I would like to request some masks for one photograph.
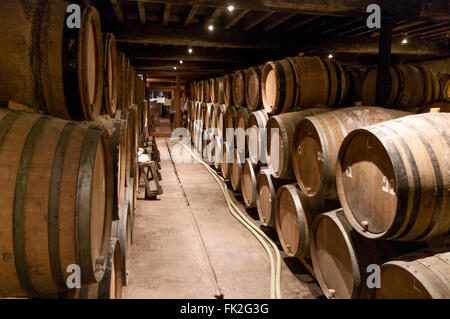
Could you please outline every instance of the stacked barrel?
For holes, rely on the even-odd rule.
[[[147,105],[145,99],[145,85],[123,53],[117,52],[115,39],[112,34],[102,34],[100,16],[93,6],[82,6],[80,27],[70,28],[67,11],[69,3],[58,0],[45,2],[33,0],[26,2],[1,2],[0,38],[3,44],[0,54],[0,182],[3,187],[0,191],[0,283],[0,297],[58,298],[119,298],[129,270],[127,262],[131,241],[136,199],[136,149],[147,131]]]
[[[448,283],[450,279],[450,248],[443,239],[450,232],[450,166],[450,116],[446,112],[444,81],[423,65],[392,65],[391,70],[390,90],[387,108],[375,107],[376,69],[359,65],[343,65],[336,60],[305,56],[296,56],[235,72],[218,79],[196,82],[193,88],[209,82],[210,93],[198,89],[190,110],[190,130],[195,147],[203,153],[205,160],[219,172],[237,194],[242,194],[242,202],[248,208],[256,207],[262,225],[275,229],[285,254],[312,265],[314,275],[327,298],[449,298]],[[381,287],[372,283],[370,273],[380,268]]]

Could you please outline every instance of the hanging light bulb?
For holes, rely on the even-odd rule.
[[[407,44],[408,42],[407,38],[403,38],[402,42],[400,43],[404,44]]]
[[[194,52],[193,51],[192,48],[189,48],[188,51],[190,53]]]
[[[177,70],[177,68],[178,67],[174,66],[174,70]]]
[[[183,60],[180,60],[179,63],[182,64],[183,64]]]
[[[234,10],[234,6],[233,5],[229,5],[228,7],[228,11],[231,12]]]
[[[211,23],[208,27],[209,30],[212,31],[214,30],[214,27]]]
[[[328,56],[328,59],[332,59],[334,57],[333,54],[330,53]]]

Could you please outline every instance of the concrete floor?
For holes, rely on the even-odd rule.
[[[269,298],[270,276],[270,263],[265,251],[260,244],[230,213],[219,187],[204,167],[199,164],[189,163],[175,164],[176,172],[171,161],[165,139],[157,139],[161,157],[163,194],[155,201],[138,200],[135,223],[134,240],[130,257],[129,285],[123,289],[123,298],[213,298],[221,291],[225,299],[236,298]],[[320,289],[297,259],[286,258],[283,263],[282,276],[282,298],[316,298],[322,295]],[[255,218],[255,211],[249,211],[251,217]],[[181,184],[177,180],[177,171]]]

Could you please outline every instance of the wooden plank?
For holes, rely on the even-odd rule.
[[[271,21],[268,20],[264,25],[264,31],[269,31],[273,29],[283,23],[298,14],[294,13],[288,13],[290,14],[286,14],[278,18],[274,19]]]
[[[243,10],[232,18],[225,26],[225,29],[229,29],[238,23],[244,16],[250,12],[250,10],[249,9],[245,9]]]
[[[321,17],[319,16],[311,16],[311,17],[304,19],[300,20],[299,22],[295,23],[288,28],[288,30],[294,30],[303,26]]]
[[[274,12],[269,11],[267,12],[261,12],[249,19],[248,20],[245,24],[244,29],[245,30],[247,31],[251,29],[262,22],[273,14]]]
[[[210,22],[212,23],[221,15],[225,8],[223,7],[219,7],[215,8],[213,12],[212,12],[210,16],[206,17],[206,15],[204,21],[205,25],[209,24]]]
[[[196,5],[193,5],[190,9],[188,14],[185,20],[184,25],[187,26],[191,24],[192,20],[200,7],[201,6]]]
[[[120,0],[110,0],[112,6],[115,13],[117,19],[119,23],[124,23],[124,17],[122,9],[120,2]]]
[[[162,23],[163,25],[167,25],[169,21],[171,8],[171,4],[167,4],[169,3],[165,4],[163,16]]]
[[[138,10],[140,23],[145,23],[146,21],[146,16],[145,3],[141,0],[139,0],[138,3]]]

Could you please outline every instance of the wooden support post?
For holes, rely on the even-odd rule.
[[[386,106],[387,101],[389,92],[389,73],[391,61],[391,49],[392,31],[394,23],[392,16],[386,15],[388,14],[382,12],[381,24],[381,28],[379,41],[378,58],[378,66],[376,86],[376,95],[375,104],[378,106]]]
[[[182,116],[181,112],[180,93],[180,77],[178,74],[176,77],[176,81],[175,100],[175,113],[174,124],[174,128],[177,128],[182,126]]]

